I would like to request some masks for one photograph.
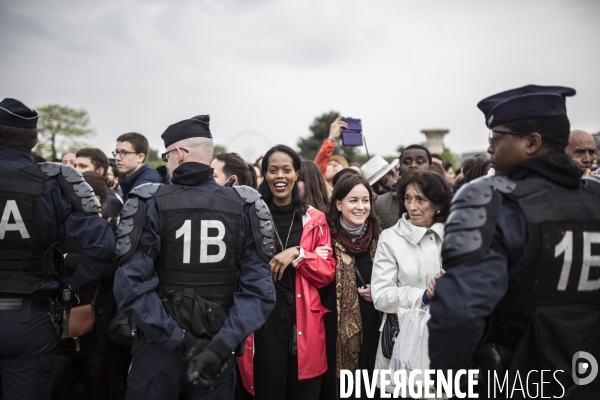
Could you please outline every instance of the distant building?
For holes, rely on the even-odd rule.
[[[426,142],[425,146],[431,153],[435,153],[442,154],[445,148],[443,141],[445,135],[449,133],[449,129],[425,129],[420,131],[426,136]]]

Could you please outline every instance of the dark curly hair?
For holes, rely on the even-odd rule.
[[[400,204],[400,211],[401,215],[407,211],[404,204],[404,199],[408,185],[413,184],[417,185],[422,191],[424,196],[435,205],[440,207],[440,214],[434,214],[434,223],[439,222],[444,223],[449,214],[451,200],[453,195],[450,186],[442,175],[436,172],[431,171],[413,170],[400,180],[397,185],[398,200]]]

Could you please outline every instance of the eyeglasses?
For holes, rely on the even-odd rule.
[[[498,141],[498,137],[503,134],[508,134],[520,136],[527,136],[531,134],[532,133],[527,133],[508,131],[503,131],[492,129],[489,130],[488,140],[489,144],[491,147],[495,147],[497,145]]]
[[[164,162],[168,162],[169,157],[169,153],[170,153],[177,150],[178,149],[184,151],[185,153],[189,153],[189,150],[182,148],[176,147],[176,148],[161,154],[161,158]]]
[[[119,155],[123,158],[127,156],[129,154],[136,154],[138,153],[134,151],[130,152],[123,150],[115,150],[111,152],[114,157],[118,157],[116,156]]]

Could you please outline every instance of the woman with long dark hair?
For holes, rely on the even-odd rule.
[[[371,277],[374,257],[380,232],[380,223],[378,217],[371,210],[373,194],[370,184],[363,176],[346,173],[335,185],[326,213],[332,236],[332,242],[336,263],[335,281],[321,291],[323,306],[334,311],[325,316],[327,343],[327,354],[329,369],[325,375],[320,399],[332,399],[340,396],[336,391],[340,386],[339,377],[341,369],[353,371],[360,369],[369,371],[369,377],[373,373],[378,344],[381,319],[371,300]],[[360,393],[367,398],[364,386]]]
[[[324,214],[306,203],[300,195],[297,180],[300,174],[301,162],[297,153],[287,146],[279,145],[270,149],[265,155],[261,164],[264,180],[258,189],[269,208],[274,222],[276,254],[269,263],[277,295],[276,305],[264,325],[254,333],[254,347],[244,355],[240,362],[240,371],[246,388],[255,394],[255,399],[283,400],[288,399],[318,399],[322,375],[327,369],[323,315],[328,311],[322,307],[317,289],[330,283],[334,279],[335,261],[331,253],[329,229]],[[249,370],[253,372],[254,383],[250,383]]]
[[[328,204],[327,191],[327,187],[322,174],[317,164],[312,161],[304,160],[301,163],[301,172],[298,179],[298,186],[302,197],[306,203],[311,205],[320,211],[325,212]]]

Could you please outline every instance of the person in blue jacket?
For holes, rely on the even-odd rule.
[[[483,397],[515,398],[519,396],[589,399],[597,398],[599,391],[598,364],[590,360],[600,355],[600,181],[597,176],[581,180],[581,170],[565,152],[571,126],[566,111],[566,97],[575,95],[575,90],[567,87],[530,85],[489,96],[477,105],[485,116],[489,134],[489,151],[496,175],[477,179],[463,186],[454,197],[445,230],[445,239],[442,249],[443,268],[447,271],[437,282],[431,305],[431,318],[428,324],[431,368],[456,372],[460,369],[475,368],[480,369],[478,389]],[[585,359],[593,366],[583,376],[574,366]]]
[[[123,200],[127,200],[129,193],[137,186],[147,183],[169,183],[169,178],[164,167],[159,170],[152,169],[146,162],[149,152],[149,144],[146,138],[141,134],[135,132],[131,132],[119,136],[117,139],[116,148],[112,153],[115,159],[118,170],[127,176],[120,183],[123,195]]]
[[[262,325],[275,304],[275,292],[268,263],[274,253],[273,230],[268,209],[255,190],[245,186],[227,189],[216,184],[210,164],[213,150],[213,143],[207,114],[180,121],[168,127],[162,136],[167,151],[162,155],[172,176],[171,185],[145,184],[133,190],[122,210],[120,224],[117,230],[116,252],[121,268],[116,272],[114,290],[118,307],[131,318],[140,330],[140,338],[134,342],[132,349],[133,360],[128,380],[127,399],[176,399],[183,393],[190,399],[218,399],[233,398],[235,382],[234,353],[247,336]]]
[[[90,289],[111,266],[114,259],[114,235],[108,222],[99,217],[100,205],[92,190],[78,171],[69,166],[52,163],[33,164],[31,149],[38,143],[37,112],[16,99],[6,98],[0,104],[0,267],[0,375],[3,399],[50,399],[58,320],[52,320],[50,304],[61,288],[63,254],[71,250],[64,243],[64,237],[71,237],[85,255],[66,285],[74,292]]]

